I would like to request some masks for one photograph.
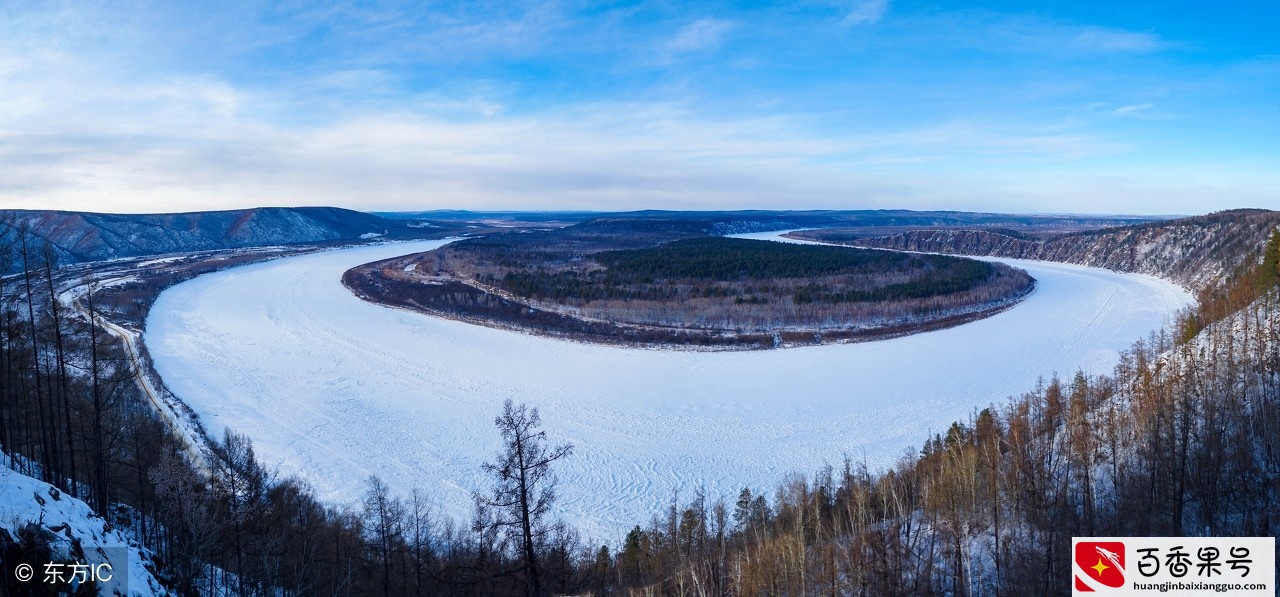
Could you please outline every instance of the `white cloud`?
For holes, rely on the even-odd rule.
[[[1152,108],[1154,104],[1148,103],[1123,106],[1112,110],[1112,114],[1120,116],[1131,116],[1146,112]]]
[[[889,0],[854,0],[850,6],[848,12],[842,22],[847,25],[873,24],[879,21],[883,16],[887,10],[889,4]]]
[[[215,126],[193,126],[200,113],[174,114],[159,124],[126,118],[126,124],[54,132],[8,132],[0,149],[0,204],[110,211],[169,211],[259,205],[333,204],[360,209],[415,209],[437,207],[508,209],[562,208],[589,209],[788,207],[858,207],[875,198],[877,206],[912,206],[948,187],[955,173],[974,163],[1021,164],[1079,159],[1126,152],[1125,146],[1082,134],[1010,129],[992,124],[959,122],[892,133],[835,135],[810,132],[804,122],[786,118],[731,118],[712,120],[663,103],[594,103],[569,106],[553,113],[460,118],[411,112],[370,112],[327,124],[285,128],[234,115]]]
[[[683,53],[713,49],[719,46],[727,33],[733,26],[732,22],[710,18],[704,18],[685,25],[667,45],[667,50],[672,53]]]
[[[517,64],[540,64],[538,51],[579,51],[580,30],[559,39],[558,5],[552,2],[487,16],[460,9],[429,26],[433,36],[378,14],[333,34],[355,43],[350,51],[261,74],[255,60],[147,58],[165,44],[144,39],[129,51],[116,49],[136,34],[103,35],[99,20],[70,11],[44,25],[0,24],[0,205],[117,211],[165,211],[275,204],[334,204],[361,209],[484,208],[946,207],[995,209],[1017,197],[1042,200],[1039,210],[1096,205],[1111,211],[1136,211],[1125,197],[1191,194],[1177,188],[1196,168],[1151,168],[1114,187],[1082,184],[1112,160],[1141,163],[1144,137],[1131,126],[1112,136],[1103,127],[1122,117],[1150,119],[1156,94],[1113,89],[1110,79],[1101,93],[1054,91],[1017,100],[1037,109],[1002,113],[996,93],[1027,92],[1036,83],[940,82],[935,86],[886,80],[891,93],[849,84],[848,111],[812,109],[816,119],[774,116],[805,102],[784,84],[739,97],[681,75],[624,86],[632,102],[610,101],[611,93],[572,89],[574,104],[563,98],[553,77],[547,95],[521,96],[522,80],[469,74],[426,84],[402,60],[486,65],[494,55],[518,57]],[[1153,34],[1090,27],[1033,17],[967,12],[901,16],[883,24],[885,39],[911,47],[989,51],[1089,61],[1097,52],[1151,52],[1170,45]],[[661,60],[704,55],[757,32],[754,23],[707,18],[623,39],[626,48],[644,47]],[[209,46],[242,48],[238,38],[271,38],[260,45],[289,49],[287,42],[308,29],[295,25],[246,29],[174,49],[192,55]],[[1212,187],[1220,208],[1244,197],[1280,196],[1275,179],[1241,172]],[[1127,101],[1090,106],[1088,117],[1053,126],[1035,124],[1060,114],[1054,101],[1127,97]],[[888,0],[866,0],[840,6],[848,25],[880,22],[888,9]],[[1215,88],[1269,80],[1265,72],[1236,73]],[[903,103],[939,107],[924,117],[886,107],[900,98]],[[764,55],[728,57],[726,64],[769,63]],[[323,25],[338,22],[342,14],[316,15]],[[564,80],[589,87],[597,82],[586,76]],[[108,40],[80,41],[86,31]],[[715,95],[707,104],[684,98]],[[1159,111],[1179,109],[1162,98]],[[1163,211],[1204,211],[1170,206]],[[1063,86],[1079,85],[1067,74]]]
[[[211,114],[221,119],[233,118],[245,100],[245,95],[226,83],[211,77],[175,77],[163,81],[157,86],[137,90],[131,95],[142,101],[151,101],[167,109],[192,110],[199,113]]]
[[[835,136],[807,136],[800,123],[786,119],[705,120],[668,105],[644,104],[583,105],[540,117],[503,116],[463,122],[407,113],[371,114],[324,126],[290,129],[243,121],[191,135],[178,130],[91,134],[0,134],[0,206],[115,211],[173,211],[271,205],[331,204],[363,210],[449,208],[500,209],[624,209],[837,208],[888,207],[1056,211],[1200,212],[1244,202],[1260,204],[1280,186],[1242,171],[1215,176],[1195,171],[1121,169],[1117,184],[1090,168],[1078,171],[1066,166],[1074,161],[1131,156],[1129,147],[1080,133],[1006,129],[983,123],[956,123],[894,133]]]
[[[1135,53],[1147,53],[1165,49],[1168,44],[1155,34],[1143,32],[1137,32],[1099,27],[1085,27],[1076,34],[1073,41],[1077,49],[1100,52]]]
[[[873,161],[890,160],[913,163],[936,162],[961,162],[986,159],[997,159],[1007,164],[1041,162],[1061,162],[1127,153],[1135,149],[1131,146],[1082,132],[1064,132],[1048,127],[1019,127],[979,122],[954,121],[949,123],[884,134],[859,136],[849,141]]]
[[[928,14],[916,13],[899,20],[909,25],[909,33],[915,43],[929,43],[939,47],[973,48],[991,52],[1027,54],[1041,56],[1068,56],[1075,57],[1099,54],[1147,54],[1177,46],[1154,33],[1079,24],[1057,20],[1034,14],[1013,14],[979,10],[960,10]]]

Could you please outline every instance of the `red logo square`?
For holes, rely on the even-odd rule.
[[[1089,542],[1081,541],[1075,545],[1074,562],[1075,566],[1074,575],[1075,588],[1081,592],[1094,592],[1094,586],[1099,585],[1114,588],[1124,587],[1125,581],[1125,545],[1121,542]]]

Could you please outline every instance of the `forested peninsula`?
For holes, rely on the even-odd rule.
[[[587,222],[562,229],[463,240],[426,253],[365,265],[347,272],[343,282],[366,299],[481,324],[585,341],[614,344],[739,349],[768,348],[887,338],[956,325],[994,314],[1017,303],[1034,288],[1034,280],[1024,272],[1002,264],[957,257],[708,236],[678,223],[644,222],[646,235],[617,230],[613,222]]]

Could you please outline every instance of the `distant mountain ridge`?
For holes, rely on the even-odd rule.
[[[576,223],[592,221],[631,222],[661,221],[682,222],[704,222],[708,227],[706,233],[720,235],[804,227],[865,226],[1013,226],[1030,224],[1069,227],[1095,227],[1120,225],[1168,219],[1174,216],[1147,216],[1080,214],[1014,214],[950,211],[920,211],[901,209],[800,210],[650,210],[617,212],[595,211],[491,211],[441,210],[406,212],[374,212],[380,216],[395,219],[415,218],[442,221],[507,221]]]
[[[28,210],[0,210],[0,222],[10,223],[16,228],[24,225],[35,235],[52,244],[63,262],[81,262],[169,253],[311,243],[355,241],[374,238],[408,239],[439,235],[444,228],[425,221],[393,220],[357,211],[331,207],[265,207],[238,210],[159,214],[129,214]]]
[[[1280,212],[1242,208],[1180,219],[1066,234],[1046,240],[1022,237],[996,230],[922,230],[851,241],[856,246],[916,251],[1055,261],[1105,268],[1117,271],[1148,274],[1173,280],[1189,288],[1197,290],[1221,284],[1243,267],[1257,263],[1271,233],[1280,225]]]
[[[0,229],[24,227],[53,246],[63,264],[172,253],[332,242],[356,242],[373,238],[400,239],[435,238],[492,227],[481,222],[495,220],[499,228],[511,228],[500,221],[537,226],[540,222],[556,227],[575,222],[584,229],[632,230],[647,234],[659,229],[681,229],[695,235],[717,235],[797,228],[915,226],[978,227],[983,228],[1031,226],[1066,230],[1128,224],[1156,219],[1142,216],[1029,215],[934,211],[887,210],[733,211],[647,211],[610,213],[572,212],[492,212],[441,211],[392,214],[374,214],[333,207],[262,207],[250,209],[163,214],[119,214],[41,210],[0,210]]]

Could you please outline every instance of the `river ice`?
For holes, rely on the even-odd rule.
[[[950,329],[876,342],[745,352],[702,352],[622,348],[576,343],[487,328],[379,306],[358,299],[339,283],[343,271],[358,264],[438,247],[446,240],[352,248],[264,262],[199,277],[164,291],[151,310],[144,336],[158,371],[172,391],[195,410],[215,437],[226,427],[251,437],[261,461],[307,480],[325,499],[355,505],[374,473],[404,496],[416,486],[459,522],[469,517],[472,491],[488,487],[479,467],[500,448],[493,420],[507,397],[539,408],[551,442],[572,442],[576,453],[558,465],[560,515],[600,541],[617,542],[626,529],[646,522],[676,497],[685,501],[699,488],[732,501],[743,487],[771,491],[788,472],[811,474],[825,464],[839,465],[845,454],[879,469],[975,410],[1032,388],[1039,376],[1110,371],[1119,350],[1165,323],[1173,312],[1193,300],[1181,287],[1155,278],[1064,264],[1004,260],[1037,278],[1037,290],[1018,306],[992,317]]]

